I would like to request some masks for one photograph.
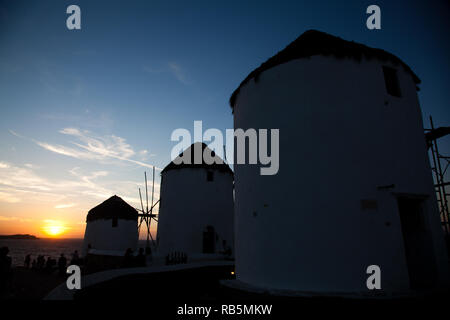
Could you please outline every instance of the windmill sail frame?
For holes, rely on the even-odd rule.
[[[141,225],[144,223],[147,231],[146,242],[146,247],[151,249],[150,242],[151,239],[152,244],[156,245],[152,235],[150,231],[152,219],[156,222],[158,222],[158,214],[153,214],[154,207],[161,201],[159,200],[154,203],[154,191],[155,173],[155,169],[153,166],[152,179],[152,185],[151,204],[149,209],[148,196],[147,175],[144,171],[145,182],[146,200],[146,206],[144,210],[144,207],[142,197],[141,188],[139,188],[139,194],[141,206],[141,209],[137,208],[139,221],[138,226],[138,234],[140,234]]]

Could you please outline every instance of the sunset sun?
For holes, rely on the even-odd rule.
[[[62,235],[66,230],[66,228],[63,223],[62,223],[58,221],[54,221],[50,220],[51,221],[46,221],[46,225],[42,227],[42,229],[47,236],[56,237]]]

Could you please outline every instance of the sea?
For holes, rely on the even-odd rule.
[[[9,248],[9,255],[12,259],[12,266],[23,266],[25,258],[27,254],[31,254],[31,260],[36,259],[38,255],[43,255],[45,258],[50,257],[56,259],[63,253],[70,260],[73,252],[77,250],[80,256],[83,242],[83,239],[58,239],[42,238],[37,240],[23,239],[0,239],[0,248],[5,246]],[[145,240],[139,240],[139,247],[145,247]]]

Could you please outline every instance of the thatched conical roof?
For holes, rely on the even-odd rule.
[[[87,216],[86,221],[103,220],[116,218],[126,220],[138,220],[138,213],[136,209],[131,206],[118,196],[114,195],[105,201],[90,210],[89,211]]]
[[[236,90],[232,94],[229,101],[231,108],[234,108],[235,103],[241,87],[252,79],[258,80],[259,75],[264,71],[279,65],[290,61],[296,59],[308,58],[315,55],[333,56],[337,58],[351,58],[360,61],[362,57],[369,59],[375,58],[384,61],[390,61],[396,64],[402,65],[407,72],[411,74],[416,84],[420,84],[420,80],[410,67],[400,59],[394,55],[381,49],[368,47],[368,46],[352,41],[348,41],[338,37],[322,32],[315,30],[308,30],[291,43],[285,48],[269,59],[254,70],[244,79]]]
[[[190,153],[190,163],[185,163],[177,164],[173,161],[168,164],[162,171],[161,174],[162,174],[170,170],[180,169],[185,168],[203,168],[211,170],[217,170],[228,173],[233,174],[233,173],[229,166],[219,157],[215,153],[209,149],[205,143],[198,142],[193,144],[187,149],[182,152],[177,158],[178,159],[182,157],[186,152]],[[201,146],[202,155],[205,149],[205,148],[209,150],[216,161],[214,163],[210,164],[205,163],[202,156],[201,163],[196,164],[194,160],[194,149],[196,145]]]

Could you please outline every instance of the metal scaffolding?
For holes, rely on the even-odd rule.
[[[448,238],[450,234],[450,230],[449,199],[450,193],[448,190],[450,187],[450,181],[446,181],[446,174],[450,164],[450,157],[442,155],[439,151],[437,141],[438,139],[450,134],[450,127],[444,127],[434,128],[432,117],[430,115],[430,129],[425,129],[425,133],[428,149],[431,150],[432,160],[432,169],[437,197],[438,203],[442,226],[446,236]]]

